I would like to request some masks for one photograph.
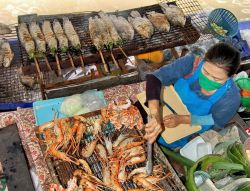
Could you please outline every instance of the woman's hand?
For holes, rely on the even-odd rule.
[[[190,124],[190,116],[186,115],[179,115],[175,114],[172,114],[165,116],[163,119],[164,126],[167,128],[173,128],[181,124]]]
[[[152,144],[153,143],[154,143],[159,134],[163,131],[163,125],[159,116],[151,116],[151,117],[150,121],[146,124],[146,129],[145,127],[146,136],[145,134],[144,138],[149,141],[148,142]]]

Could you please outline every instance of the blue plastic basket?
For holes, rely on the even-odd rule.
[[[208,18],[208,22],[207,26],[209,30],[214,36],[220,40],[222,40],[226,37],[234,37],[238,32],[239,27],[238,26],[238,21],[234,14],[231,12],[227,10],[222,8],[217,8],[219,9],[215,9],[209,14]],[[213,23],[214,23],[218,26],[222,27],[225,30],[227,30],[227,33],[223,36],[219,34],[215,31],[211,25]]]

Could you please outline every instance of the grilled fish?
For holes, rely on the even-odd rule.
[[[132,24],[134,28],[142,37],[147,38],[151,38],[152,34],[153,36],[154,30],[153,25],[151,23],[146,17],[141,17],[140,13],[137,11],[133,11],[129,14],[133,17],[128,17],[128,21]]]
[[[122,40],[117,31],[113,23],[110,18],[107,14],[103,12],[99,12],[99,15],[104,22],[111,38],[113,43],[113,45],[120,45],[122,44]]]
[[[162,10],[167,17],[168,21],[172,24],[177,26],[181,26],[184,27],[186,22],[186,18],[183,11],[182,10],[182,9],[177,6],[173,5],[169,5],[166,3],[160,3],[160,5],[162,9]]]
[[[45,53],[46,51],[46,44],[44,36],[39,26],[36,22],[31,22],[29,26],[30,33],[34,40],[36,44],[37,52],[40,53]]]
[[[0,65],[3,65],[5,67],[9,67],[11,64],[12,60],[14,56],[14,54],[11,49],[10,46],[9,42],[5,39],[1,40],[0,41]]]
[[[164,14],[153,11],[149,12],[147,12],[147,16],[150,21],[154,26],[155,28],[161,32],[169,32],[170,28],[170,25],[165,15]]]
[[[95,46],[97,49],[98,50],[102,50],[102,49],[104,46],[104,44],[101,33],[100,33],[101,31],[100,30],[97,21],[98,23],[98,18],[94,18],[90,17],[89,20],[89,31],[92,42]]]
[[[21,23],[18,27],[18,31],[20,40],[22,45],[25,49],[27,53],[29,56],[29,58],[33,58],[34,57],[35,49],[35,44],[28,30],[26,23]]]
[[[51,25],[50,21],[44,21],[42,24],[42,29],[45,39],[46,42],[50,50],[50,53],[54,54],[57,50],[57,41],[54,33],[51,27]]]
[[[68,39],[74,48],[79,49],[80,49],[81,46],[79,37],[74,28],[70,20],[68,19],[70,18],[64,17],[63,20],[63,28]]]
[[[62,52],[66,52],[68,49],[68,40],[59,21],[58,20],[54,20],[53,23],[53,29],[56,37],[59,43],[59,46]]]
[[[8,25],[1,23],[0,24],[0,35],[8,34],[11,33],[11,30]]]
[[[124,18],[120,16],[116,17],[115,15],[110,15],[109,17],[113,23],[116,29],[120,36],[123,40],[132,40],[134,37],[134,30],[132,25]]]

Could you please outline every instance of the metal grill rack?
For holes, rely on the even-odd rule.
[[[12,61],[12,63],[10,67],[6,68],[2,66],[0,69],[0,103],[12,103],[24,101],[22,102],[30,102],[41,99],[41,93],[39,88],[37,84],[34,89],[30,90],[23,86],[20,82],[19,77],[17,74],[21,66],[21,58],[19,46],[19,42],[18,44],[15,28],[14,24],[11,28],[13,33],[5,35],[0,35],[0,39],[4,38],[9,40],[9,41],[11,48],[15,55]],[[8,109],[4,107],[0,109]]]

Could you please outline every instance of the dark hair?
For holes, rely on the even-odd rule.
[[[211,62],[213,64],[217,65],[217,66],[226,70],[228,74],[228,76],[231,76],[236,73],[240,64],[240,52],[236,49],[230,45],[226,43],[218,43],[214,45],[206,52],[205,57],[205,61]]]

